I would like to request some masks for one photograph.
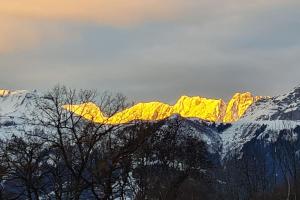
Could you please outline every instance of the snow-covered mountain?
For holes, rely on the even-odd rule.
[[[299,86],[286,94],[271,98],[264,98],[251,105],[243,117],[237,122],[224,126],[224,124],[208,122],[195,118],[183,118],[176,115],[163,120],[167,124],[175,118],[177,118],[182,121],[180,132],[188,134],[193,134],[202,138],[207,144],[211,152],[218,153],[224,158],[232,153],[242,151],[244,145],[253,140],[264,140],[270,143],[276,141],[277,138],[280,131],[284,129],[293,129],[300,125],[300,88]],[[38,98],[42,98],[42,95],[35,91],[2,91],[0,94],[0,137],[6,137],[14,133],[17,134],[28,126],[24,121],[25,117],[30,117],[35,108],[34,106],[35,102]]]
[[[294,130],[298,127],[300,127],[300,86],[295,88],[291,91],[285,94],[270,98],[262,99],[255,103],[250,107],[242,118],[237,122],[232,124],[232,126],[223,132],[221,134],[223,145],[223,151],[222,153],[224,157],[232,152],[238,152],[242,150],[245,144],[251,141],[256,140],[263,140],[268,143],[273,143],[277,141],[279,135],[282,130]],[[298,135],[296,134],[293,139],[298,139]]]
[[[8,137],[12,134],[20,134],[24,128],[28,128],[26,124],[25,119],[30,118],[32,113],[34,110],[35,100],[40,97],[36,91],[31,92],[24,90],[11,91],[5,90],[1,90],[0,95],[0,138]]]

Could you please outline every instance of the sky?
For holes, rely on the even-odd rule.
[[[65,85],[74,88],[97,89],[100,93],[104,91],[121,92],[131,100],[138,101],[148,101],[157,100],[173,103],[180,95],[200,96],[229,99],[236,92],[250,91],[257,95],[274,96],[285,92],[300,84],[300,0],[151,0],[0,0],[0,88],[11,89],[41,90],[45,91],[58,84]]]

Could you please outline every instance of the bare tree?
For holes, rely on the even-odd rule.
[[[3,142],[1,146],[1,161],[2,165],[6,170],[4,179],[10,187],[15,189],[5,192],[10,195],[5,198],[12,199],[22,199],[26,198],[30,200],[38,199],[45,194],[45,187],[46,171],[43,164],[46,158],[46,155],[43,151],[43,143],[37,140],[33,140],[23,135],[22,137],[12,136],[12,138],[8,140]]]
[[[57,182],[57,186],[58,184],[61,192],[57,191],[57,198],[67,196],[68,198],[78,200],[84,191],[87,191],[90,186],[90,179],[91,173],[88,169],[88,164],[92,162],[92,157],[91,156],[96,149],[99,148],[99,142],[106,136],[116,130],[120,126],[101,124],[93,122],[93,119],[87,121],[84,117],[84,114],[78,115],[63,108],[66,105],[78,105],[87,106],[86,103],[91,102],[95,102],[96,93],[93,91],[81,91],[77,92],[68,88],[57,86],[43,98],[37,101],[37,110],[34,121],[34,123],[42,130],[34,136],[41,139],[47,144],[51,150],[51,160],[57,167],[52,168],[53,181]],[[125,97],[118,95],[114,97],[108,96],[103,96],[101,104],[103,109],[105,109],[111,115],[124,107],[125,103]],[[64,169],[57,169],[61,166],[61,161],[64,165]],[[65,178],[62,179],[61,174],[64,173]],[[68,192],[62,192],[63,189]]]
[[[30,122],[38,130],[33,133],[27,133],[28,136],[42,142],[47,153],[47,161],[44,165],[47,170],[47,185],[52,194],[46,194],[49,198],[62,199],[71,199],[78,200],[82,198],[105,199],[111,199],[116,196],[125,199],[131,184],[130,180],[130,176],[133,166],[132,156],[155,130],[154,126],[150,123],[134,121],[126,124],[110,124],[103,121],[103,123],[95,123],[93,118],[86,119],[85,116],[90,108],[84,109],[91,102],[96,103],[97,97],[95,91],[84,90],[79,92],[63,87],[57,86],[42,98],[38,99],[36,103],[36,109]],[[125,97],[119,94],[113,96],[107,93],[100,97],[98,104],[105,113],[107,119],[119,111],[125,109],[128,105]],[[65,109],[65,105],[81,105],[80,110],[85,113],[71,112]],[[95,113],[90,113],[90,116],[95,116]]]
[[[203,141],[199,138],[189,135],[188,130],[184,131],[181,128],[183,119],[180,118],[176,119],[172,119],[165,124],[167,121],[158,122],[161,126],[159,130],[155,131],[135,156],[136,167],[132,173],[137,181],[136,186],[138,190],[136,193],[136,199],[213,199],[213,183],[210,176],[210,170],[211,164],[207,157],[209,153],[207,151],[206,146]]]

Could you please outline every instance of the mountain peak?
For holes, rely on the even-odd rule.
[[[233,97],[233,98],[248,97],[253,97],[253,96],[251,92],[238,92],[234,94]]]
[[[253,94],[249,92],[245,92],[243,93],[236,93],[233,97],[229,102],[227,106],[226,114],[223,121],[226,122],[233,122],[239,120],[245,113],[249,107],[250,106],[255,102],[259,100],[264,97],[258,96],[251,95]]]
[[[300,84],[297,88],[296,86],[291,93],[295,95],[295,97],[299,98],[300,96]]]
[[[198,96],[190,97],[186,96],[182,96],[173,107],[174,113],[180,114],[183,117],[191,117],[209,120],[210,121],[221,121],[224,116],[226,108],[226,103],[221,99],[210,99]]]
[[[0,96],[6,96],[10,94],[10,91],[5,89],[0,89]]]
[[[4,97],[6,96],[19,94],[23,94],[29,92],[26,90],[14,90],[0,89],[0,97]]]

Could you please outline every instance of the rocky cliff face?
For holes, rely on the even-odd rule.
[[[245,93],[236,93],[227,105],[222,99],[210,99],[197,96],[195,97],[182,96],[175,105],[170,105],[160,102],[139,103],[108,118],[105,116],[95,104],[89,103],[78,105],[70,105],[65,108],[90,120],[92,120],[98,123],[117,124],[122,123],[127,123],[136,120],[160,120],[165,119],[175,114],[178,114],[186,118],[196,118],[216,122],[223,122],[230,123],[239,120],[247,110],[250,105],[262,98],[262,97],[253,96],[250,92]]]
[[[230,123],[230,122],[234,122],[240,119],[245,113],[249,107],[250,106],[255,102],[256,102],[264,97],[260,96],[254,96],[249,92],[245,92],[247,93],[236,93],[233,97],[229,102],[227,107],[225,116],[223,120],[223,122]]]
[[[262,100],[255,104],[255,106],[251,107],[244,117],[245,119],[253,121],[253,120],[257,121],[270,120],[268,121],[281,120],[300,120],[300,86],[299,86],[290,91],[290,92],[283,95],[278,96]]]
[[[173,107],[173,113],[179,114],[183,117],[204,119],[210,121],[222,121],[223,118],[225,114],[226,108],[226,103],[221,99],[217,100],[213,99],[209,99],[200,97],[192,97],[182,96]]]
[[[300,87],[297,87],[286,94],[274,97],[265,98],[251,105],[246,112],[237,123],[233,123],[231,127],[224,131],[221,135],[223,143],[223,158],[234,152],[239,152],[243,151],[244,146],[254,141],[263,141],[267,144],[271,144],[277,141],[281,136],[282,132],[288,130],[293,134],[292,138],[285,137],[288,140],[300,139],[299,133],[300,127]]]

